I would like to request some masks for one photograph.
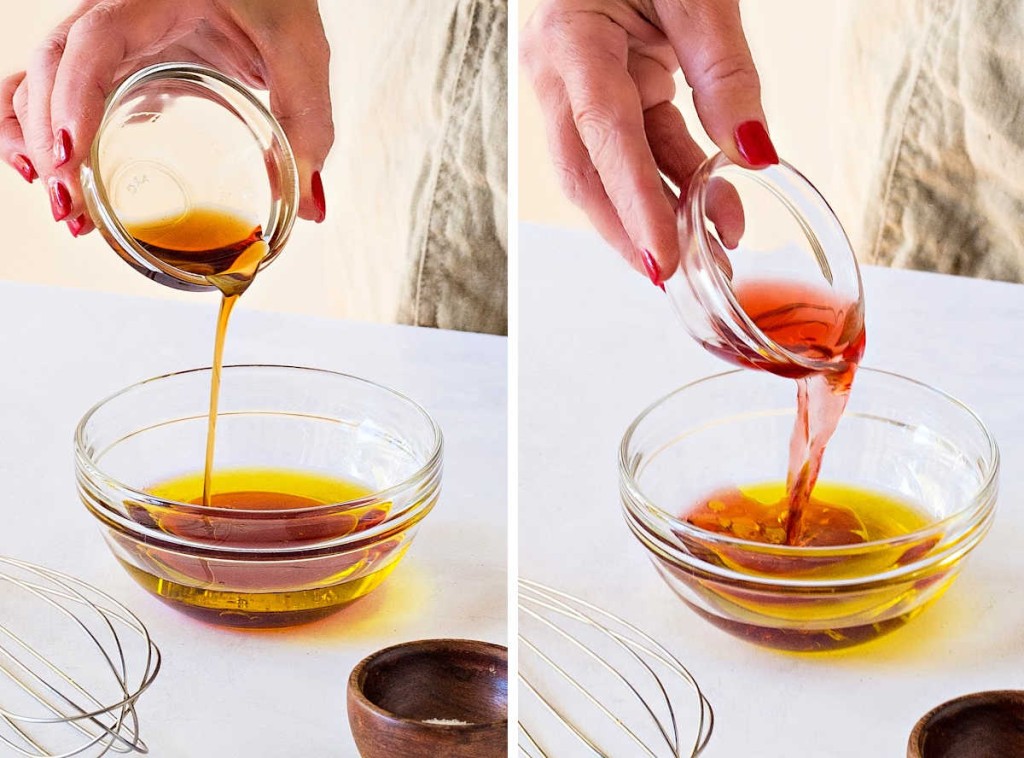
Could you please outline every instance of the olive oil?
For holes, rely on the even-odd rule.
[[[202,277],[222,294],[215,335],[205,458],[201,471],[150,486],[147,491],[160,501],[132,504],[128,511],[136,521],[167,536],[168,544],[154,550],[126,541],[120,547],[134,559],[121,561],[126,569],[144,588],[188,615],[221,625],[248,627],[280,627],[308,622],[328,615],[377,587],[392,571],[412,540],[412,529],[372,535],[361,541],[357,535],[384,523],[391,506],[376,500],[367,486],[311,472],[256,469],[213,470],[218,406],[225,339],[232,309],[253,280],[268,251],[260,227],[236,215],[214,208],[197,208],[176,219],[160,219],[130,226],[128,230],[150,253],[174,267]],[[176,537],[188,541],[188,548],[170,550]],[[327,545],[346,538],[344,551]]]
[[[755,643],[798,651],[827,651],[865,642],[903,625],[924,608],[911,602],[926,592],[929,601],[939,597],[954,576],[947,569],[856,592],[832,593],[830,586],[893,570],[925,558],[940,540],[935,534],[899,540],[926,527],[930,520],[915,506],[892,495],[841,484],[819,482],[808,499],[802,503],[799,532],[790,533],[792,500],[786,482],[770,482],[717,490],[681,515],[682,519],[706,532],[763,545],[764,549],[718,542],[710,538],[691,547],[703,560],[753,578],[747,585],[729,584],[687,572],[679,567],[660,566],[693,589],[727,618],[710,614],[695,605],[690,606],[712,623]],[[820,582],[820,590],[787,593],[757,584],[756,577]],[[914,608],[900,614],[901,607]]]
[[[135,506],[132,518],[173,538],[178,536],[207,547],[178,552],[161,550],[143,554],[136,548],[134,563],[121,563],[144,588],[190,616],[222,625],[249,627],[277,627],[304,623],[328,615],[377,587],[393,570],[409,545],[410,532],[355,541],[342,554],[321,549],[324,541],[353,535],[383,523],[391,505],[371,499],[371,489],[360,483],[310,473],[268,469],[218,470],[218,489],[208,506],[203,505],[204,476],[198,473],[154,485],[146,491],[176,507]],[[264,551],[288,547],[290,552],[269,557]]]
[[[785,482],[771,482],[721,490],[714,493],[683,516],[688,522],[704,530],[764,544],[821,547],[851,545],[890,539],[922,529],[929,523],[926,516],[909,503],[886,494],[851,486],[824,482],[818,483],[805,505],[804,516],[794,540],[790,541],[787,534],[791,505]]]

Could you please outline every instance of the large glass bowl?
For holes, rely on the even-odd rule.
[[[681,388],[647,408],[628,429],[621,444],[619,462],[621,498],[628,527],[647,550],[660,575],[687,605],[713,624],[741,638],[770,647],[801,651],[829,650],[861,643],[902,626],[943,593],[961,570],[962,561],[990,529],[997,495],[998,454],[996,443],[978,417],[952,397],[916,381],[885,372],[860,369],[845,414],[827,449],[820,480],[883,493],[916,506],[926,517],[926,527],[889,540],[828,547],[771,545],[704,531],[680,517],[716,489],[784,480],[795,411],[794,383],[761,372],[740,370],[714,376]]]
[[[140,585],[175,608],[213,623],[236,626],[288,626],[324,617],[374,589],[389,575],[410,546],[420,522],[438,501],[443,442],[439,427],[419,405],[392,390],[352,376],[306,368],[252,365],[223,367],[213,484],[229,472],[272,469],[356,482],[372,493],[354,500],[307,508],[243,510],[168,501],[149,492],[159,484],[203,471],[211,369],[201,369],[161,376],[130,387],[95,405],[80,422],[75,439],[78,488],[83,503],[97,519],[113,555]]]

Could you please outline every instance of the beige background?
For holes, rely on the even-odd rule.
[[[415,16],[425,6],[415,0],[344,3],[345,19],[337,2],[322,2],[324,19],[333,45],[332,80],[338,140],[324,173],[329,219],[321,227],[300,221],[287,251],[264,273],[260,284],[247,295],[249,307],[374,320],[389,320],[397,297],[404,252],[404,221],[411,185],[395,186],[394,166],[415,161],[416,152],[429,144],[430,103],[415,103],[415,92],[374,62],[381,57],[379,40],[394,36],[393,19],[400,18],[422,30],[428,19]],[[853,2],[874,2],[881,12],[887,0],[743,0],[745,28],[763,81],[765,108],[779,153],[809,176],[833,204],[857,246],[863,199],[873,162],[869,157],[879,114],[862,111],[851,117],[841,59],[845,13]],[[0,278],[178,299],[194,298],[146,281],[122,263],[96,234],[75,242],[62,224],[53,223],[40,182],[28,188],[14,171],[0,166],[6,250],[0,257]],[[550,169],[538,107],[525,78],[520,78],[520,213],[523,220],[574,226],[586,225],[586,218],[563,199]],[[34,46],[74,3],[64,0],[35,3],[1,0],[5,22],[0,28],[0,72],[22,68]],[[387,101],[417,116],[406,120],[380,117],[371,93],[389,90]],[[692,124],[696,122],[684,83],[676,100]],[[539,0],[520,0],[520,21],[527,17]],[[428,57],[438,53],[429,43],[419,54]],[[698,127],[696,136],[710,149]],[[392,177],[380,169],[391,166]]]
[[[298,221],[288,248],[246,295],[246,307],[379,321],[392,321],[405,271],[406,246],[412,194],[424,152],[429,150],[439,118],[438,104],[429,99],[432,88],[411,81],[408,71],[380,40],[415,41],[415,59],[423,76],[433,76],[431,61],[440,57],[445,38],[449,0],[382,0],[320,3],[332,50],[332,85],[337,141],[323,173],[328,209],[327,221],[321,225]],[[54,223],[41,181],[30,187],[12,169],[0,164],[0,191],[3,197],[4,252],[0,257],[0,278],[188,301],[204,296],[177,292],[147,280],[122,263],[96,233],[74,241],[64,223]],[[76,4],[68,0],[0,0],[4,22],[0,27],[0,73],[20,71],[43,36]]]
[[[885,0],[743,0],[741,4],[746,32],[762,81],[764,104],[772,136],[780,155],[807,175],[827,197],[850,234],[856,249],[859,245],[861,210],[873,166],[871,147],[877,142],[879,115],[859,111],[856,121],[852,118],[843,47],[847,42],[844,20],[853,2],[874,2],[882,12]],[[547,157],[541,116],[526,76],[520,78],[520,214],[523,220],[581,227],[587,223],[585,217],[562,198]],[[676,101],[699,142],[709,151],[714,148],[700,129],[687,88],[680,75]],[[521,0],[519,21],[524,22],[540,0]]]

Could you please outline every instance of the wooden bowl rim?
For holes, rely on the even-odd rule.
[[[506,646],[486,641],[456,638],[435,638],[410,641],[389,646],[376,651],[365,657],[353,668],[348,681],[348,693],[350,700],[354,700],[360,707],[376,714],[394,723],[409,725],[419,729],[442,732],[462,732],[491,730],[497,728],[507,729],[508,717],[495,721],[464,724],[437,724],[415,719],[403,717],[382,708],[368,699],[363,692],[361,685],[367,671],[378,659],[389,653],[400,652],[410,653],[418,650],[435,654],[443,650],[480,653],[485,652],[500,658],[506,665],[506,687],[507,685],[507,658],[508,650]]]
[[[908,743],[908,757],[915,758],[921,757],[921,739],[927,727],[942,713],[967,704],[986,704],[1009,703],[1017,705],[1024,709],[1024,690],[1006,690],[990,690],[964,694],[941,703],[929,711],[917,721],[911,733]]]

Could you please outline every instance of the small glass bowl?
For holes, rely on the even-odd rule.
[[[713,353],[741,365],[763,368],[788,377],[831,370],[830,363],[792,352],[769,337],[743,309],[735,292],[744,287],[764,283],[780,283],[816,294],[814,302],[826,303],[851,312],[852,321],[863,325],[864,297],[858,263],[843,227],[824,197],[805,176],[786,162],[753,170],[734,164],[722,153],[707,158],[694,174],[681,197],[677,214],[680,248],[680,267],[665,283],[666,292],[690,335]]]
[[[150,494],[147,489],[203,470],[211,369],[199,369],[162,376],[131,386],[94,406],[79,423],[75,439],[78,490],[82,501],[99,522],[109,548],[128,573],[149,592],[187,614],[222,625],[259,627],[288,626],[327,616],[377,587],[392,571],[411,544],[420,522],[438,502],[442,463],[442,436],[439,427],[420,406],[398,393],[365,380],[328,371],[296,367],[251,365],[223,367],[214,482],[216,492],[218,474],[233,470],[272,470],[324,476],[362,484],[374,494],[346,502],[289,510],[243,510],[173,502]]]
[[[960,571],[962,560],[988,532],[994,515],[999,463],[997,444],[980,420],[967,407],[940,391],[899,375],[861,368],[846,412],[826,452],[820,480],[891,495],[920,509],[930,523],[922,529],[897,538],[835,547],[775,546],[704,531],[683,520],[682,514],[716,489],[783,480],[795,412],[792,384],[761,372],[737,370],[689,384],[648,407],[629,427],[619,448],[620,493],[627,525],[649,554],[660,575],[688,606],[713,624],[745,640],[770,647],[796,651],[831,650],[865,642],[902,626],[945,591]]]
[[[161,63],[143,69],[125,79],[108,98],[101,123],[80,174],[89,215],[108,243],[129,265],[153,280],[174,288],[195,291],[214,290],[205,276],[178,268],[139,243],[126,227],[134,223],[164,222],[170,226],[196,208],[213,208],[258,226],[268,249],[259,268],[267,266],[283,249],[295,221],[299,197],[298,175],[295,160],[284,131],[269,110],[242,84],[206,66],[188,63]]]

